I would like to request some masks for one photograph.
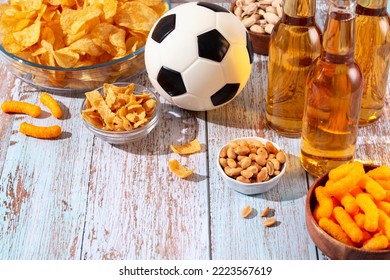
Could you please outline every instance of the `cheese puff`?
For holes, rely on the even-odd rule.
[[[389,240],[390,240],[390,218],[386,213],[379,209],[378,211],[379,215],[378,223],[378,227]]]
[[[61,118],[63,113],[62,112],[61,108],[57,102],[52,96],[45,92],[41,94],[40,99],[41,103],[45,105],[51,112],[54,117],[58,119]]]
[[[386,201],[380,201],[376,203],[378,209],[382,210],[384,212],[388,215],[390,216],[390,203]]]
[[[346,163],[339,166],[331,170],[330,171],[328,176],[330,181],[337,181],[349,175],[353,168],[354,169],[362,169],[364,170],[363,164],[360,162],[349,162],[351,163]]]
[[[353,242],[358,243],[363,239],[363,232],[350,216],[345,210],[345,209],[339,206],[334,208],[333,213],[335,218],[343,230],[350,238]]]
[[[386,249],[389,245],[389,241],[386,236],[382,235],[378,235],[378,236],[373,237],[365,242],[362,248],[366,250],[381,250]]]
[[[375,179],[376,182],[382,186],[382,188],[384,188],[386,190],[390,190],[390,180],[385,180]]]
[[[373,179],[376,180],[385,180],[390,181],[390,167],[386,166],[381,166],[367,172],[367,175]]]
[[[1,107],[3,112],[8,113],[13,113],[26,114],[31,116],[32,117],[39,117],[41,113],[41,108],[38,106],[27,102],[15,101],[5,101],[7,102],[3,102]]]
[[[342,230],[341,226],[327,218],[324,217],[320,219],[318,223],[321,228],[330,235],[337,240],[345,244],[352,246],[354,246],[354,244],[347,234]]]
[[[373,237],[370,233],[363,229],[362,230],[363,234],[363,238],[361,242],[361,243],[363,243],[372,238]],[[362,245],[364,244],[362,244],[360,244]]]
[[[333,202],[332,198],[326,195],[324,191],[324,187],[323,186],[319,186],[314,190],[315,192],[315,196],[317,200],[319,206],[317,210],[316,209],[316,214],[317,218],[321,218],[324,217],[328,218],[332,215],[333,207]]]
[[[60,126],[56,125],[52,126],[36,126],[25,122],[21,123],[21,124],[19,129],[21,133],[25,134],[25,135],[37,138],[46,139],[51,139],[56,138],[60,135],[62,131]]]
[[[358,211],[360,210],[358,204],[357,206],[356,201],[354,197],[348,192],[342,196],[337,198],[346,211],[351,215],[355,215],[360,212]]]
[[[381,185],[376,182],[376,181],[367,175],[364,175],[358,183],[358,187],[359,185],[361,188],[366,190],[366,192],[371,194],[375,199],[379,201],[384,199],[386,197],[386,193],[385,189],[383,189]]]
[[[348,175],[344,177],[337,181],[331,181],[331,183],[327,184],[326,185],[325,191],[328,196],[342,196],[346,193],[350,191],[350,189],[353,189],[359,181],[360,179],[365,173],[363,166],[361,163],[356,162],[353,166]]]
[[[386,196],[383,200],[390,203],[390,190],[386,190]]]
[[[353,218],[356,224],[362,229],[364,229],[365,217],[366,216],[362,213],[359,213],[355,215],[354,214]]]
[[[356,197],[358,194],[363,192],[363,188],[362,190],[359,186],[355,185],[357,186],[350,188],[350,194],[354,197]]]
[[[357,204],[364,213],[365,215],[365,219],[364,228],[369,232],[375,232],[378,228],[378,209],[376,205],[372,200],[370,195],[365,193],[357,194],[356,201]]]

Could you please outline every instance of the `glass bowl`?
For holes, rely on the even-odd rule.
[[[284,162],[281,166],[279,174],[273,177],[266,181],[260,182],[245,183],[237,180],[229,176],[225,173],[224,169],[220,163],[220,157],[221,151],[229,144],[226,144],[220,148],[217,154],[215,159],[216,161],[217,167],[227,186],[232,189],[240,193],[247,195],[251,195],[260,194],[268,191],[275,187],[278,183],[286,171],[287,161],[287,156]],[[268,142],[272,143],[275,148],[280,151],[282,150],[277,144],[273,142],[263,138],[257,137],[245,137],[241,138],[231,140],[235,142],[244,140],[249,142],[254,140],[259,141],[265,145],[267,141]]]
[[[85,92],[101,86],[105,83],[111,83],[119,81],[123,81],[139,73],[144,70],[144,47],[143,47],[132,53],[121,58],[100,64],[77,68],[66,68],[49,66],[38,64],[28,61],[9,53],[0,44],[0,58],[9,71],[17,77],[36,88],[46,91],[62,93],[73,92]]]
[[[161,110],[161,103],[158,96],[150,89],[138,84],[133,84],[135,85],[134,94],[140,94],[144,92],[149,93],[152,99],[156,100],[156,106],[151,119],[144,125],[129,131],[112,131],[101,129],[95,126],[83,118],[83,122],[86,128],[90,131],[97,137],[111,144],[124,144],[141,140],[145,138],[156,126],[160,120]],[[80,117],[82,112],[86,107],[86,99],[83,100],[80,110]],[[118,82],[112,84],[123,87],[128,85],[130,83]],[[103,86],[96,89],[103,95]]]
[[[109,83],[129,81],[135,75],[145,70],[144,55],[144,46],[134,52],[118,59],[103,63],[94,65],[76,68],[64,68],[60,67],[43,65],[31,62],[8,52],[0,44],[0,58],[3,63],[10,72],[25,82],[38,89],[55,93],[82,93],[96,88],[101,86],[105,83]],[[169,0],[164,0],[168,5],[168,9],[171,9],[171,4]]]

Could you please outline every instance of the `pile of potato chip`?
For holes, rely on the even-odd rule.
[[[152,117],[156,107],[156,100],[152,99],[150,94],[145,92],[138,94],[134,93],[135,85],[132,83],[127,86],[118,86],[111,84],[104,84],[103,89],[103,95],[97,90],[86,92],[86,108],[82,112],[82,117],[91,124],[98,128],[111,131],[129,131],[145,125],[149,122]]]
[[[313,216],[321,228],[336,239],[348,245],[369,250],[379,250],[390,249],[390,167],[386,166],[381,166],[366,172],[365,171],[362,163],[358,162],[344,164],[334,169],[329,172],[329,178],[325,185],[316,187],[314,191],[317,202],[313,212]]]
[[[102,63],[117,59],[135,51],[144,45],[149,32],[153,25],[169,8],[167,3],[162,0],[137,0],[133,1],[121,0],[9,0],[7,4],[0,4],[0,27],[1,43],[6,51],[29,61],[44,65],[68,68],[74,68]]]

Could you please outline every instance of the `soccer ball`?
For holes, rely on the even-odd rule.
[[[226,9],[218,5],[204,2],[190,2],[173,8],[161,17],[152,28],[148,37],[145,48],[145,64],[149,79],[156,90],[166,99],[173,104],[181,108],[194,111],[202,111],[214,109],[226,104],[235,98],[242,90],[246,84],[250,75],[253,61],[253,51],[248,32],[238,18]]]

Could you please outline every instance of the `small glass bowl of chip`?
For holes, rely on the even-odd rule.
[[[275,187],[279,182],[282,176],[285,174],[287,166],[287,156],[283,150],[275,143],[260,137],[243,137],[241,138],[237,138],[230,141],[221,147],[215,157],[217,168],[227,186],[233,190],[246,195],[251,195],[260,194],[268,191]],[[253,151],[247,153],[239,151],[235,152],[232,154],[227,150],[233,142],[241,146],[241,143],[245,142],[249,144],[248,147],[256,146]],[[226,164],[230,165],[234,168],[238,168],[228,175],[225,166]],[[262,152],[257,152],[259,142],[264,145],[266,155]],[[248,177],[249,172],[253,174],[250,177],[250,181],[244,182],[244,178],[241,182],[237,177]],[[271,144],[273,148],[265,148],[268,141]],[[249,155],[252,154],[259,154],[259,158],[254,159],[255,155]],[[221,157],[227,160],[223,164],[221,161]],[[227,162],[228,158],[231,158],[230,163]],[[244,156],[246,159],[247,163],[244,163]],[[260,171],[263,167],[266,171]],[[255,168],[251,166],[257,166]]]
[[[0,59],[10,73],[37,89],[54,93],[69,94],[82,93],[96,88],[101,86],[105,83],[124,82],[128,82],[136,75],[145,71],[144,54],[145,47],[143,46],[132,52],[130,52],[119,58],[102,63],[96,63],[88,62],[85,66],[75,67],[62,67],[35,63],[21,56],[13,54],[5,50],[0,43]],[[171,4],[169,0],[164,0],[167,10],[171,9]],[[61,59],[71,58],[67,55],[63,55]]]
[[[161,103],[159,97],[155,92],[150,89],[138,84],[134,84],[134,94],[139,94],[146,93],[150,94],[150,97],[156,101],[154,110],[151,117],[148,122],[143,125],[131,130],[125,131],[113,131],[99,128],[83,118],[83,122],[87,129],[93,133],[97,137],[111,144],[120,145],[138,141],[143,139],[155,128],[158,123],[160,119],[161,113]],[[128,86],[130,83],[121,82],[111,84],[120,87]],[[87,99],[83,100],[80,110],[80,117],[83,110],[86,109],[86,105]],[[99,93],[103,95],[103,86],[96,89]]]

